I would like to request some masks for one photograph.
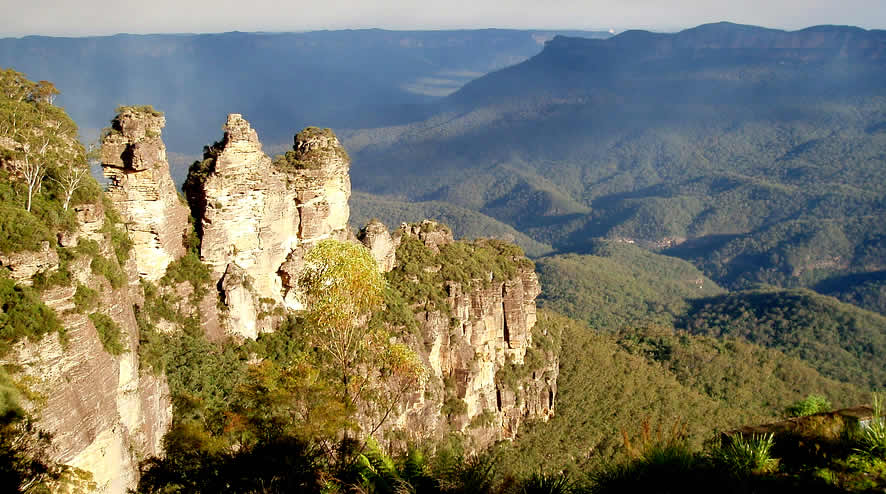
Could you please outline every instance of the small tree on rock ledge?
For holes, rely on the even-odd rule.
[[[372,311],[382,309],[385,281],[369,251],[361,245],[328,239],[320,242],[304,257],[305,267],[299,278],[299,286],[303,294],[307,308],[306,318],[312,330],[311,343],[321,351],[340,386],[345,405],[355,412],[359,410],[373,417],[368,433],[372,434],[381,426],[406,392],[424,379],[426,372],[418,357],[404,345],[392,342],[389,334],[382,328],[371,328],[367,323]]]

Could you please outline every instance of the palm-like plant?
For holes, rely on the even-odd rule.
[[[522,482],[518,491],[521,494],[570,494],[574,492],[573,485],[567,474],[562,474],[547,475],[540,472],[536,472],[531,475]]]
[[[733,474],[742,476],[751,474],[768,473],[775,471],[778,466],[779,460],[771,457],[771,451],[774,444],[774,434],[754,435],[748,438],[738,434],[721,441],[720,445],[711,451],[710,458],[715,465],[728,471]]]
[[[884,421],[882,397],[875,393],[873,396],[873,414],[870,423],[862,428],[858,441],[858,447],[854,450],[872,459],[886,459],[886,419]]]

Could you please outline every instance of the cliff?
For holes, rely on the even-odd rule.
[[[204,160],[193,165],[184,188],[201,238],[200,256],[211,272],[212,282],[220,287],[228,333],[254,339],[262,332],[273,331],[279,319],[266,316],[274,306],[296,311],[303,308],[295,286],[305,253],[321,238],[357,241],[347,228],[350,189],[348,156],[332,131],[309,128],[295,135],[293,149],[273,161],[263,152],[256,133],[241,115],[231,114],[226,122],[224,138],[204,151]],[[413,299],[411,308],[422,337],[401,335],[419,354],[436,379],[401,405],[399,418],[390,422],[390,428],[413,432],[416,437],[437,437],[453,429],[469,433],[480,448],[497,439],[512,438],[524,419],[550,417],[556,392],[557,362],[555,352],[534,359],[531,371],[525,364],[527,351],[532,347],[536,297],[540,292],[537,276],[521,252],[508,244],[477,245],[485,255],[497,255],[506,268],[497,272],[478,265],[471,274],[477,279],[436,279],[428,282],[445,294],[431,310],[427,300]],[[458,260],[446,257],[469,244],[455,242],[447,228],[432,222],[403,226],[392,236],[381,222],[371,222],[359,235],[393,285],[404,291],[402,272],[411,260],[398,258],[396,251],[411,239],[418,241],[431,256],[439,256],[439,264],[426,268],[447,273]]]
[[[230,114],[226,123],[222,140],[207,148],[203,160],[192,167],[184,187],[201,240],[200,257],[210,268],[214,279],[220,284],[225,305],[229,332],[254,339],[260,331],[271,331],[270,323],[256,321],[261,298],[293,309],[301,308],[292,279],[309,245],[324,238],[347,239],[348,199],[350,193],[349,162],[339,142],[332,132],[308,129],[296,135],[293,150],[275,163],[263,152],[257,134],[240,114]]]
[[[16,310],[6,297],[42,317],[41,325],[14,326],[18,336],[0,341],[0,362],[16,369],[15,383],[27,383],[26,409],[52,437],[50,457],[87,475],[75,485],[94,492],[121,493],[137,486],[140,461],[164,455],[162,438],[175,424],[188,423],[171,405],[209,407],[201,399],[209,397],[222,420],[229,419],[226,400],[255,368],[255,346],[242,342],[285,327],[304,306],[296,287],[307,254],[318,241],[329,238],[367,244],[397,298],[376,316],[394,337],[414,350],[432,377],[398,403],[378,437],[389,431],[408,439],[438,438],[454,430],[470,438],[470,448],[480,449],[499,439],[513,438],[524,419],[547,419],[553,413],[558,364],[556,336],[535,328],[535,298],[541,292],[532,265],[515,246],[497,241],[456,242],[447,228],[431,221],[403,226],[392,235],[380,222],[372,222],[356,237],[348,230],[349,157],[331,130],[308,128],[295,135],[293,149],[273,161],[263,152],[257,134],[239,114],[229,115],[222,140],[206,148],[204,159],[192,166],[185,188],[200,244],[195,247],[185,209],[173,187],[161,135],[163,116],[145,107],[122,108],[103,140],[102,166],[110,182],[105,196],[90,182],[93,193],[76,196],[65,224],[45,223],[23,249],[0,245],[0,291],[6,312]],[[197,375],[203,368],[218,375]]]
[[[30,396],[39,398],[23,404],[38,421],[38,427],[52,435],[51,459],[87,473],[94,492],[121,493],[135,486],[139,476],[138,463],[145,458],[162,454],[162,438],[171,422],[172,410],[166,378],[141,371],[138,352],[139,336],[133,306],[138,297],[131,292],[138,279],[135,256],[127,256],[125,248],[115,244],[112,238],[120,226],[110,224],[101,201],[74,206],[78,227],[64,236],[68,247],[45,242],[40,252],[17,252],[11,260],[38,260],[36,271],[21,270],[14,262],[8,265],[12,279],[26,285],[38,286],[39,299],[54,315],[62,331],[50,333],[41,339],[19,340],[0,360],[18,371],[15,380],[26,384]],[[28,279],[20,279],[23,272],[32,274]],[[17,323],[13,321],[5,330],[13,330]],[[120,265],[118,254],[126,260]]]
[[[109,180],[106,194],[123,217],[128,234],[132,241],[136,264],[140,276],[151,281],[157,280],[164,274],[169,263],[185,254],[184,238],[189,230],[187,208],[180,200],[175,186],[170,175],[165,146],[161,138],[161,131],[165,124],[165,119],[161,114],[150,109],[137,107],[124,107],[112,122],[112,126],[103,137],[101,159],[104,174]]]
[[[387,278],[391,286],[412,302],[411,306],[418,325],[417,332],[403,336],[419,354],[434,376],[425,388],[416,392],[392,425],[421,437],[439,437],[448,432],[460,431],[472,439],[472,446],[481,449],[500,439],[513,439],[522,423],[528,419],[546,420],[553,415],[558,371],[558,337],[536,328],[536,298],[540,293],[540,286],[532,264],[514,245],[496,241],[456,242],[447,227],[427,220],[419,224],[402,225],[392,236],[397,252],[395,266]],[[438,295],[427,298],[409,295],[422,285]],[[375,224],[373,237],[384,237]]]

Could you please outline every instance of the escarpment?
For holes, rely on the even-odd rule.
[[[184,186],[201,239],[201,259],[210,267],[214,279],[219,283],[228,313],[229,332],[254,339],[259,332],[271,329],[265,321],[255,321],[260,299],[268,299],[292,309],[302,308],[293,281],[303,256],[310,244],[329,237],[345,239],[350,235],[347,227],[350,186],[347,155],[332,132],[310,128],[296,135],[293,149],[274,162],[263,152],[256,132],[240,114],[230,114],[224,128],[224,139],[205,149],[204,160],[193,165]]]
[[[547,328],[536,328],[536,298],[540,293],[540,286],[532,264],[516,246],[495,240],[455,241],[447,227],[431,221],[403,226],[393,234],[393,242],[397,247],[396,265],[388,275],[389,284],[410,301],[417,326],[413,333],[402,335],[422,357],[434,377],[396,419],[394,427],[433,437],[456,429],[473,438],[475,447],[482,448],[497,440],[514,438],[522,422],[528,419],[546,420],[553,414],[559,363],[556,336],[548,333]],[[429,299],[416,295],[431,292]]]
[[[40,252],[22,251],[10,255],[9,271],[0,275],[0,283],[7,277],[18,285],[30,287],[31,299],[9,300],[12,291],[4,291],[3,311],[13,311],[24,305],[30,313],[19,311],[14,321],[4,321],[4,348],[0,353],[0,361],[27,390],[28,399],[20,404],[37,420],[36,426],[51,435],[50,459],[84,474],[73,486],[90,492],[121,493],[135,487],[139,476],[138,464],[142,459],[163,454],[162,438],[171,423],[172,409],[169,390],[165,377],[142,371],[138,350],[140,337],[133,306],[140,296],[134,291],[139,275],[135,253],[122,239],[126,235],[97,196],[93,201],[72,205],[76,228],[57,234],[58,242],[43,242]],[[39,317],[31,322],[49,332],[41,338],[15,338],[30,323],[22,317]],[[27,269],[15,263],[32,259]]]
[[[165,146],[161,138],[161,131],[165,124],[165,118],[159,113],[147,108],[125,106],[112,122],[112,126],[103,138],[101,160],[104,174],[109,180],[107,195],[123,217],[127,231],[133,243],[134,255],[140,276],[153,282],[161,277],[170,263],[185,253],[183,239],[189,229],[187,208],[180,200],[175,186],[170,175]]]
[[[499,439],[513,438],[524,420],[550,418],[557,390],[557,336],[536,325],[535,300],[540,288],[531,264],[514,245],[492,240],[456,241],[447,227],[430,221],[401,227],[392,234],[379,222],[371,222],[356,237],[348,228],[350,185],[348,155],[330,129],[307,128],[295,136],[292,150],[273,160],[266,155],[251,125],[238,114],[228,116],[222,140],[205,149],[204,159],[192,165],[184,187],[200,246],[194,243],[185,205],[180,202],[171,179],[160,132],[165,119],[146,107],[129,107],[122,110],[103,140],[102,167],[110,181],[105,202],[97,188],[93,199],[76,201],[70,207],[77,226],[53,231],[25,251],[0,251],[0,281],[37,294],[56,329],[38,337],[18,338],[4,356],[0,344],[0,363],[15,365],[35,383],[30,389],[46,398],[43,406],[29,405],[41,428],[52,434],[52,458],[91,475],[81,486],[92,492],[122,493],[137,486],[140,460],[163,456],[162,440],[173,422],[172,394],[183,385],[164,366],[175,352],[176,337],[224,341],[225,348],[249,348],[241,342],[281,328],[288,316],[306,308],[296,287],[308,252],[323,238],[362,243],[368,247],[396,297],[370,321],[387,325],[393,338],[413,349],[431,377],[401,398],[376,436],[415,439],[438,438],[453,430],[471,438],[470,447],[477,451]]]

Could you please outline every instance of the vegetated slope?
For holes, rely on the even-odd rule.
[[[551,471],[565,469],[574,472],[585,472],[625,456],[621,433],[635,437],[646,422],[666,436],[676,427],[696,439],[710,437],[714,432],[744,424],[770,421],[779,417],[785,407],[813,392],[826,394],[837,406],[854,404],[867,398],[858,388],[823,377],[801,360],[736,339],[723,340],[690,335],[658,326],[612,335],[597,332],[576,321],[543,309],[540,313],[539,325],[555,325],[563,330],[557,413],[548,423],[537,423],[522,433],[512,447],[505,448],[500,457],[501,470],[516,475],[535,470]]]
[[[881,363],[886,356],[886,317],[805,289],[782,290],[773,288],[726,293],[685,261],[646,251],[634,245],[604,241],[598,243],[593,255],[558,255],[537,259],[537,267],[544,290],[542,305],[588,323],[597,331],[629,335],[640,328],[663,328],[719,338],[740,339],[762,347],[768,347],[802,360],[821,375],[865,389],[881,389],[886,383],[886,374]]]
[[[610,332],[641,322],[657,322],[669,325],[689,308],[689,299],[723,294],[724,290],[689,263],[680,259],[653,253],[631,244],[609,241],[598,241],[589,255],[567,254],[537,259],[537,270],[544,288],[541,300],[544,306],[585,322],[595,329]]]
[[[882,314],[886,315],[886,271],[871,272],[832,278],[815,285],[814,289],[820,293],[837,297],[843,301]]]
[[[349,223],[356,230],[367,224],[372,218],[378,219],[390,228],[395,228],[404,222],[408,222],[415,218],[433,219],[442,223],[458,225],[453,232],[456,238],[471,238],[490,237],[513,242],[520,246],[528,256],[535,257],[547,254],[552,250],[550,246],[536,241],[506,224],[487,216],[469,209],[438,201],[418,202],[399,201],[361,192],[354,192],[349,201],[351,214]]]
[[[563,328],[557,415],[547,424],[537,424],[523,433],[512,449],[504,451],[504,467],[513,472],[524,472],[533,465],[556,469],[567,468],[585,472],[624,454],[620,432],[639,433],[644,419],[667,436],[677,422],[684,423],[690,437],[709,437],[716,431],[751,423],[763,423],[781,418],[786,408],[811,393],[824,394],[836,407],[854,405],[867,400],[868,381],[840,382],[840,376],[828,376],[814,364],[784,350],[745,340],[744,334],[695,334],[678,328],[691,310],[702,302],[730,296],[686,261],[657,254],[623,242],[597,241],[588,255],[555,255],[535,261],[544,290],[541,322]],[[591,325],[550,312],[552,308],[591,323]]]
[[[117,104],[149,103],[165,111],[168,121],[167,144],[172,151],[194,153],[210,142],[227,112],[245,113],[270,143],[288,141],[290,129],[313,125],[351,128],[409,122],[426,111],[415,107],[456,90],[467,81],[495,69],[519,62],[541,51],[541,42],[553,36],[553,32],[505,30],[423,31],[388,31],[372,29],[294,33],[253,33],[126,35],[74,38],[32,37],[0,39],[0,66],[11,66],[37,80],[53,80],[65,94],[59,100],[82,128],[101,129]],[[609,33],[573,32],[572,35],[605,36]]]
[[[710,298],[693,300],[690,309],[677,325],[693,333],[723,337],[738,337],[757,344],[778,349],[788,355],[799,357],[817,369],[824,375],[869,389],[882,389],[886,384],[886,370],[882,364],[886,355],[886,317],[867,311],[808,290],[755,290],[728,294]]]
[[[886,146],[886,32],[827,26],[789,32],[721,23],[669,34],[630,31],[606,40],[554,38],[537,57],[476,80],[445,100],[444,111],[421,123],[356,133],[354,184],[358,189],[416,200],[443,200],[492,216],[561,251],[583,251],[594,237],[627,238],[660,249],[691,239],[685,250],[672,253],[695,262],[717,281],[735,288],[757,280],[789,285],[811,285],[831,276],[884,269],[864,253],[881,251],[885,240],[876,219],[884,217],[884,150]],[[783,252],[802,245],[806,252]]]

